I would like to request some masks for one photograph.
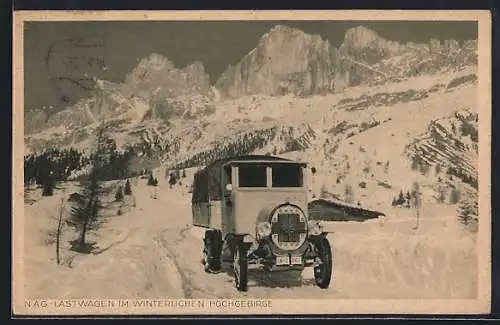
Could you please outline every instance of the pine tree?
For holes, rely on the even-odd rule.
[[[75,204],[71,209],[71,213],[69,219],[67,220],[67,224],[75,228],[79,233],[78,239],[74,243],[74,249],[81,252],[89,252],[86,249],[86,236],[89,230],[95,229],[99,224],[99,211],[101,207],[100,198],[104,192],[98,180],[98,172],[93,169],[90,174],[88,179],[81,193],[75,197]]]
[[[54,186],[53,179],[52,175],[47,175],[43,181],[43,189],[42,196],[52,196],[53,194]]]
[[[439,163],[435,165],[435,173],[436,175],[440,174],[442,170],[441,171],[441,167]]]
[[[128,178],[125,184],[124,191],[124,195],[131,195],[132,193],[131,185],[129,180]]]
[[[115,199],[118,203],[119,202],[123,201],[124,197],[124,195],[123,190],[121,185],[120,184],[117,188],[117,190],[115,194]]]
[[[172,187],[172,186],[176,184],[177,180],[175,173],[172,172],[170,175],[169,181],[169,185],[171,189]]]
[[[405,201],[403,191],[401,190],[398,197],[398,205],[402,205],[404,202]]]
[[[105,172],[104,167],[106,162],[105,149],[106,144],[102,128],[97,131],[97,147],[94,153],[90,155],[92,167],[87,180],[84,182],[82,191],[75,198],[75,205],[71,207],[71,214],[66,223],[75,228],[79,234],[78,238],[73,243],[73,249],[82,252],[90,253],[90,249],[87,247],[86,236],[89,230],[93,230],[99,226],[99,212],[102,207],[100,201],[103,194],[104,190],[99,181],[105,176]]]
[[[473,222],[477,220],[478,212],[478,210],[477,201],[471,202],[467,200],[463,200],[462,202],[461,200],[458,210],[458,214],[457,218],[459,222],[466,226]]]
[[[459,202],[460,200],[461,195],[460,191],[457,187],[453,187],[450,194],[450,200],[449,198],[450,204],[455,204]]]
[[[407,191],[405,199],[407,209],[408,208],[410,208],[410,202],[411,196],[409,191]]]
[[[148,179],[147,184],[149,186],[154,186],[154,178],[152,174],[150,174]]]
[[[182,178],[186,178],[186,173],[185,169],[183,169],[182,174]]]

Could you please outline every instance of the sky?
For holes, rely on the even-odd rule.
[[[281,24],[300,29],[307,33],[318,34],[338,48],[341,43],[347,29],[361,25],[376,31],[384,38],[404,43],[411,41],[416,43],[427,42],[432,38],[443,40],[453,38],[460,42],[470,39],[477,39],[477,23],[464,21],[385,21],[255,21],[251,22],[229,21],[202,22],[198,21],[116,21],[110,22],[97,21],[93,22],[26,22],[24,31],[25,109],[37,108],[51,105],[58,109],[73,104],[86,94],[85,88],[90,84],[85,80],[77,80],[76,76],[88,75],[120,83],[124,78],[137,64],[139,60],[153,53],[162,54],[175,64],[178,69],[197,61],[202,62],[213,84],[229,64],[236,64],[242,57],[256,46],[260,37],[275,25]]]

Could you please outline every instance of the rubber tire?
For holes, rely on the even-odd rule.
[[[314,243],[318,251],[319,258],[321,259],[322,263],[321,265],[314,267],[314,275],[315,281],[318,287],[322,289],[327,289],[329,286],[331,281],[333,265],[333,260],[331,247],[327,238],[325,237],[321,237]],[[319,274],[317,274],[319,270]]]
[[[240,275],[239,280],[235,273],[235,284],[238,291],[242,291],[244,292],[248,290],[248,262],[246,254],[247,254],[247,248],[242,244],[236,244],[235,251],[238,250],[239,252],[239,258],[237,261],[235,257],[235,259],[233,263],[238,263],[239,265]]]
[[[208,273],[213,272],[217,272],[221,270],[221,261],[220,256],[221,258],[222,244],[222,236],[220,231],[214,230],[208,230],[205,232],[204,245],[204,249],[207,259],[205,262],[205,271]]]

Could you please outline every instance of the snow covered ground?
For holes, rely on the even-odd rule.
[[[132,182],[133,198],[128,197],[126,207],[121,208],[123,213],[118,215],[118,206],[111,202],[106,210],[106,223],[88,238],[98,244],[95,254],[84,255],[69,251],[65,244],[62,253],[63,265],[56,265],[54,244],[48,241],[56,224],[52,217],[56,215],[62,196],[74,192],[77,187],[77,183],[67,183],[51,197],[41,197],[39,188],[26,195],[33,200],[25,204],[25,244],[24,273],[26,298],[182,298],[231,298],[235,297],[288,298],[470,298],[477,298],[477,273],[476,234],[465,230],[455,219],[456,205],[424,204],[419,229],[415,231],[415,217],[412,210],[383,206],[378,208],[387,215],[384,219],[364,222],[332,222],[327,226],[334,232],[329,236],[334,252],[334,274],[330,289],[322,290],[315,286],[311,268],[306,270],[300,275],[295,272],[268,273],[254,269],[249,271],[249,292],[241,293],[236,290],[230,268],[226,266],[220,274],[206,274],[201,266],[203,229],[191,226],[190,198],[185,183],[170,189],[158,172],[159,188],[147,187],[145,178]],[[65,227],[64,241],[75,239],[77,234]]]
[[[100,246],[89,256],[68,251],[67,242],[77,237],[73,230],[64,229],[63,265],[56,265],[54,244],[50,234],[55,228],[60,198],[77,190],[77,183],[68,183],[52,197],[40,197],[40,188],[30,192],[25,205],[25,289],[27,298],[80,298],[84,297],[117,298],[226,298],[237,297],[286,298],[477,298],[477,275],[476,234],[467,230],[456,221],[457,205],[435,203],[432,187],[437,181],[438,175],[424,175],[412,170],[410,161],[404,154],[405,146],[426,131],[430,121],[452,115],[456,110],[465,109],[477,110],[477,87],[473,84],[465,84],[447,91],[443,88],[422,99],[378,106],[376,100],[362,110],[343,109],[340,101],[351,101],[364,96],[375,98],[381,94],[390,99],[407,90],[426,91],[437,85],[446,85],[457,76],[475,73],[474,69],[458,73],[419,77],[403,82],[372,87],[360,86],[339,94],[317,95],[305,98],[253,96],[218,102],[216,113],[197,122],[174,123],[168,134],[172,139],[179,132],[201,124],[204,137],[194,138],[197,132],[190,132],[183,141],[193,146],[182,146],[180,157],[210,148],[212,139],[234,136],[235,130],[276,125],[276,121],[297,126],[306,123],[314,129],[315,136],[308,150],[285,153],[288,158],[307,160],[318,172],[308,177],[311,193],[318,197],[323,188],[342,197],[346,185],[352,186],[355,198],[362,206],[386,213],[385,219],[362,222],[333,222],[328,225],[334,256],[334,275],[330,289],[322,290],[315,286],[311,268],[299,275],[295,272],[268,273],[251,269],[249,279],[249,292],[241,293],[236,291],[230,268],[226,266],[223,273],[206,275],[201,264],[203,229],[192,226],[190,200],[187,187],[191,182],[194,169],[188,170],[182,186],[169,189],[162,170],[157,172],[159,183],[155,200],[144,178],[133,184],[133,198],[122,208],[111,202],[105,210],[106,224],[87,238]],[[419,229],[414,229],[416,219],[413,210],[391,207],[391,199],[401,191],[411,190],[413,181],[418,181],[424,195]],[[376,121],[381,124],[348,137],[345,133],[333,137],[327,132],[343,121],[350,125]],[[147,120],[147,126],[156,133],[161,123]],[[325,152],[335,148],[333,158],[326,158]],[[270,150],[277,144],[272,142],[263,151]],[[384,170],[386,162],[391,164]]]

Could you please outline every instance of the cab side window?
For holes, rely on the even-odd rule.
[[[232,181],[232,167],[229,165],[224,167],[224,176],[225,180],[224,182],[224,186],[231,183]]]

